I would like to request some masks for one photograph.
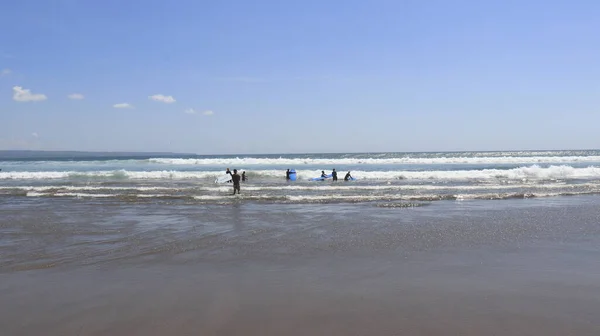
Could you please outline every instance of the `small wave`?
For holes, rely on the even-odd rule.
[[[27,192],[26,197],[61,197],[90,198],[102,198],[119,197],[119,194],[99,194],[95,193],[91,194],[85,193],[50,193],[36,192],[30,191],[32,192]]]
[[[450,191],[454,190],[461,191],[507,190],[516,189],[542,189],[546,190],[559,189],[600,189],[600,182],[569,184],[562,182],[552,183],[534,183],[500,184],[456,185],[406,184],[362,185],[350,185],[346,184],[328,185],[309,183],[302,185],[243,185],[244,191],[267,192],[271,191],[308,192],[402,192],[429,191]],[[160,192],[164,195],[180,193],[214,192],[219,193],[231,191],[231,186],[218,186],[210,187],[193,185],[189,186],[167,187],[155,186],[151,187],[145,186],[76,186],[51,185],[47,186],[0,186],[0,191],[11,193],[36,192],[110,192],[128,193],[151,192]]]
[[[217,203],[236,201],[254,201],[276,203],[308,204],[315,203],[350,203],[383,202],[394,204],[398,202],[424,202],[445,201],[492,200],[521,199],[599,194],[600,190],[588,190],[584,191],[531,192],[495,193],[484,193],[434,194],[403,194],[381,195],[348,195],[338,194],[316,195],[251,195],[245,194],[233,196],[229,195],[195,195],[191,196],[181,195],[149,194],[71,193],[60,193],[28,191],[26,197],[61,197],[84,198],[113,198],[123,200],[150,199],[166,199],[193,200],[203,203]]]

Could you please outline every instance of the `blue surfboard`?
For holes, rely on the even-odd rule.
[[[295,181],[297,179],[297,175],[295,170],[291,168],[289,176],[291,181]]]
[[[312,181],[323,181],[328,178],[331,178],[332,176],[333,175],[329,174],[327,175],[325,176],[327,177],[318,177],[310,179]]]

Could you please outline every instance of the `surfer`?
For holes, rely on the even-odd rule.
[[[290,180],[290,169],[287,169],[286,174],[286,180]]]
[[[233,195],[235,195],[237,189],[238,194],[240,194],[240,175],[237,174],[237,170],[235,169],[234,168],[232,176],[233,186]]]
[[[333,181],[337,181],[337,173],[335,169],[333,169],[331,175],[332,175],[332,179]]]
[[[350,171],[347,171],[349,172],[345,175],[344,180],[344,181],[348,181],[348,180],[352,179],[352,177],[350,173]]]
[[[241,177],[242,181],[246,181],[246,178],[245,171],[243,171]]]
[[[227,168],[226,171],[225,175],[226,174],[230,174],[228,175],[232,176],[232,174],[229,168]],[[228,180],[227,183],[231,183],[232,181],[233,180]]]
[[[327,178],[327,176],[324,171],[322,171],[321,178]]]

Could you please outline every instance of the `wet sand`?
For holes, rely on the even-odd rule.
[[[600,335],[600,201],[598,197],[569,197],[556,199],[473,202],[440,202],[435,205],[413,208],[382,208],[371,205],[296,206],[241,204],[230,207],[193,207],[169,204],[139,205],[51,201],[53,207],[40,203],[38,211],[19,211],[18,207],[0,206],[3,212],[0,275],[0,335],[581,335]]]

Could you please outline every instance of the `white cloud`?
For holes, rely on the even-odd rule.
[[[31,134],[32,137],[37,138],[39,137],[38,133],[34,132]]]
[[[42,101],[47,99],[46,95],[42,94],[34,94],[28,89],[23,89],[22,87],[18,86],[14,86],[13,89],[13,100],[20,102],[38,101]]]
[[[207,116],[211,116],[215,114],[214,113],[212,110],[207,110],[202,113]]]
[[[124,108],[133,108],[133,105],[132,105],[128,103],[117,103],[119,104],[114,104],[113,107],[115,108],[119,108],[123,109]]]
[[[191,114],[195,114],[198,112],[196,111],[192,108],[187,108],[189,109],[184,110],[184,113]]]
[[[3,76],[8,75],[12,73],[12,70],[7,68],[4,69],[0,72],[0,76]]]
[[[68,98],[72,100],[80,100],[84,99],[84,95],[82,94],[77,93],[73,93],[73,94],[68,95]]]
[[[149,96],[148,98],[155,101],[167,103],[174,103],[176,100],[172,97],[174,96],[165,96],[161,94],[157,94],[155,95]]]

